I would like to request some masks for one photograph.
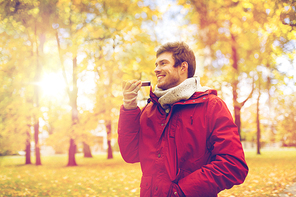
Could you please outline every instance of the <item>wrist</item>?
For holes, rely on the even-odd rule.
[[[137,103],[136,105],[124,104],[123,105],[124,109],[127,110],[132,110],[137,109],[138,105],[137,107]]]
[[[130,109],[136,109],[137,107],[137,102],[136,97],[133,99],[129,99],[131,100],[125,99],[123,99],[123,104],[124,108],[129,110]]]

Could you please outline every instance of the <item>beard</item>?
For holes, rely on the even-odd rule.
[[[157,84],[157,87],[163,90],[166,90],[176,86],[180,84],[181,83],[180,78],[178,75],[173,75],[169,74],[171,75],[167,75],[161,79],[160,80]]]

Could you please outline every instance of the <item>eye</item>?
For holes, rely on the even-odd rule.
[[[165,61],[160,61],[158,65],[156,62],[155,66],[156,64],[156,68],[158,66],[164,66],[169,62]]]

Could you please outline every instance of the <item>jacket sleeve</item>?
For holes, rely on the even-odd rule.
[[[222,190],[229,189],[235,185],[243,183],[248,172],[248,168],[244,157],[244,153],[242,147],[238,133],[237,127],[233,121],[233,119],[225,103],[219,97],[209,98],[208,111],[206,117],[208,121],[208,131],[210,134],[207,140],[207,144],[208,148],[211,153],[211,162],[178,181],[178,184],[186,196],[204,197],[209,196],[215,196]]]
[[[120,151],[123,158],[126,162],[131,163],[139,162],[139,146],[138,148],[139,141],[140,119],[141,110],[139,108],[132,110],[127,110],[122,106],[121,105],[120,112],[118,126],[118,142]]]

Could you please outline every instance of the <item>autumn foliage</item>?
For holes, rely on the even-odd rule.
[[[222,192],[218,196],[276,196],[288,185],[296,181],[295,166],[296,161],[295,148],[278,151],[261,150],[262,147],[296,147],[296,59],[296,4],[294,0],[174,0],[169,1],[139,0],[0,0],[0,193],[4,196],[97,196],[139,196],[139,185],[141,172],[139,164],[125,164],[119,155],[116,134],[119,109],[122,103],[121,85],[123,80],[133,79],[151,81],[152,85],[156,84],[154,73],[155,52],[157,47],[167,41],[180,40],[187,42],[194,51],[197,59],[197,73],[201,78],[201,84],[217,89],[219,97],[225,100],[232,113],[243,143],[251,146],[246,153],[247,162],[250,168],[249,174],[244,184]],[[149,93],[149,88],[141,88],[139,95],[139,107],[145,106]],[[52,148],[57,155],[48,156],[42,155],[46,147]],[[99,146],[101,154],[94,154],[95,147]],[[2,156],[24,153],[25,156]]]
[[[25,164],[42,165],[42,151],[44,147],[52,147],[56,153],[68,153],[67,166],[77,166],[75,154],[82,151],[85,157],[92,157],[92,149],[100,143],[109,160],[113,158],[113,150],[117,150],[116,133],[119,108],[122,103],[121,85],[123,80],[134,79],[151,81],[154,86],[157,80],[153,73],[156,49],[159,45],[172,39],[186,41],[195,52],[197,59],[197,73],[201,78],[201,84],[217,89],[220,97],[225,100],[231,110],[242,141],[258,147],[256,154],[260,154],[260,148],[266,146],[296,146],[295,103],[296,81],[295,42],[296,15],[295,0],[181,0],[168,2],[143,0],[104,0],[100,1],[90,0],[1,0],[0,6],[0,155],[10,155],[25,151]],[[139,95],[139,106],[143,108],[149,95],[149,88],[142,88]],[[34,162],[31,161],[31,152],[34,152]],[[103,132],[105,140],[98,139]]]

